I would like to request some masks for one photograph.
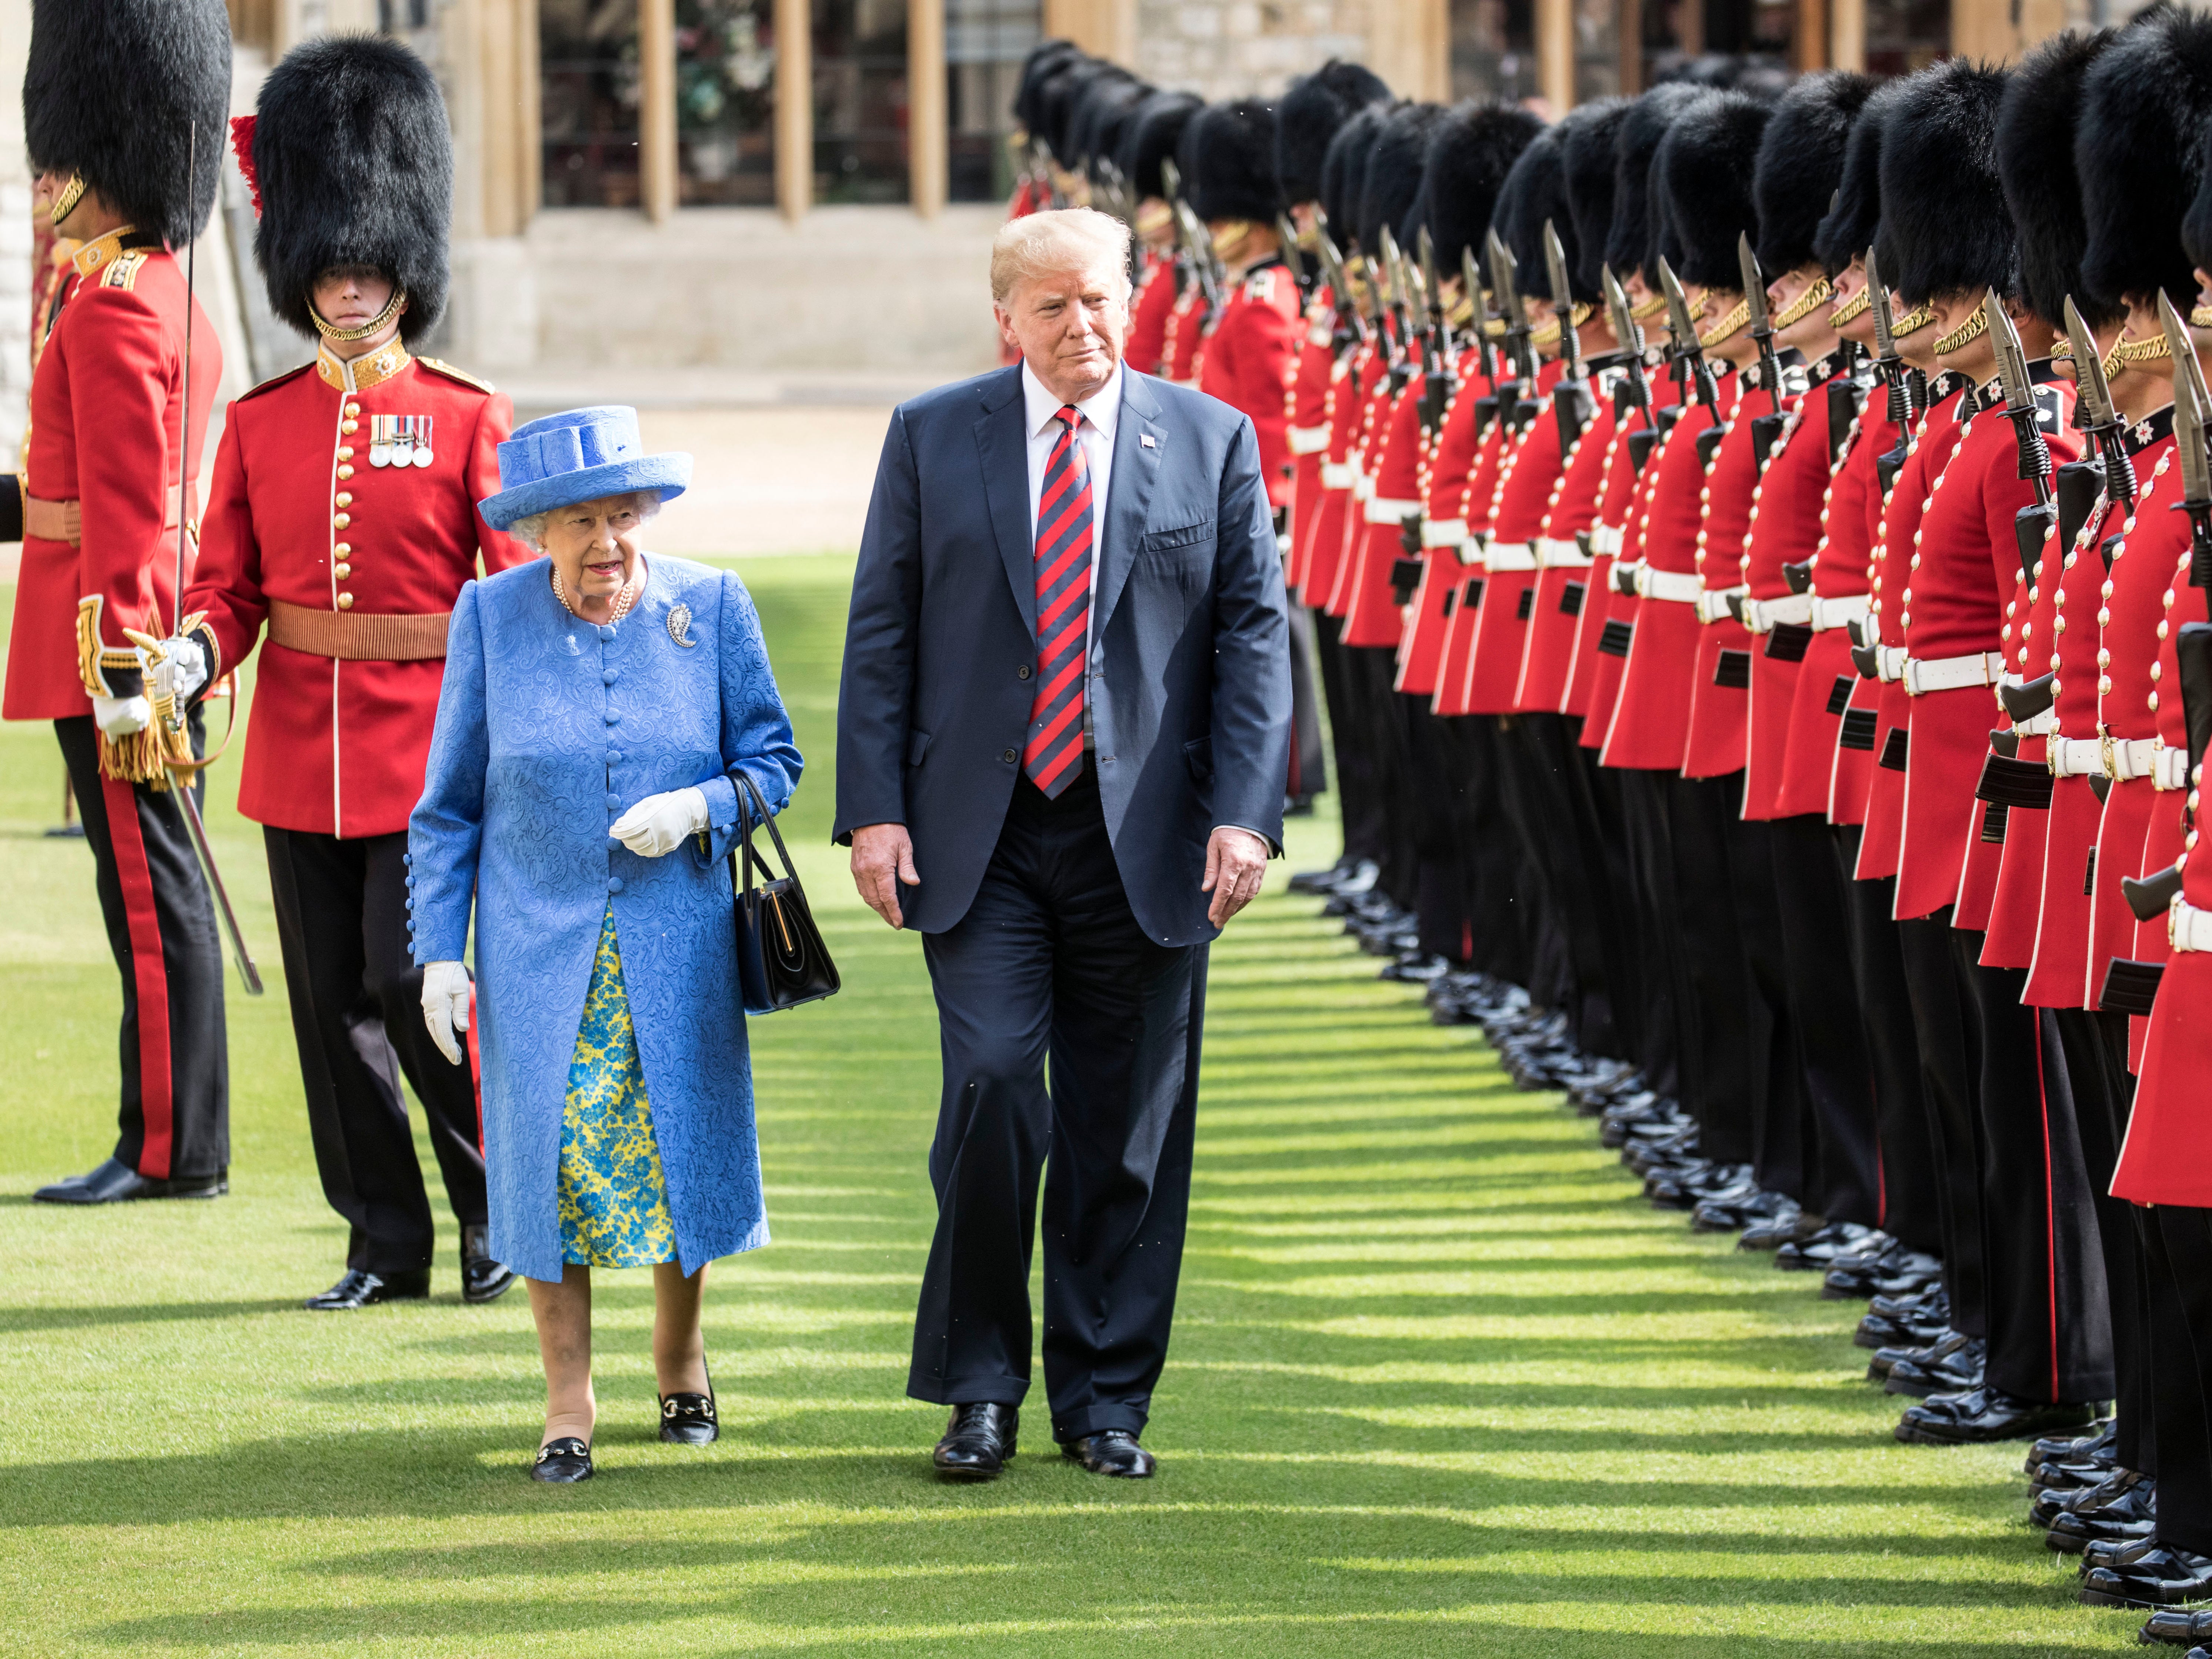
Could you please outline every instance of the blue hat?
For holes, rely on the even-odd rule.
[[[528,422],[497,447],[502,489],[478,504],[488,524],[503,532],[520,519],[545,511],[608,496],[651,490],[665,501],[681,494],[690,483],[693,463],[691,455],[676,451],[651,456],[644,453],[635,409],[626,406],[605,406],[566,411]]]

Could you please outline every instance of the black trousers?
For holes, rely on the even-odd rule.
[[[2122,1467],[2155,1474],[2154,1433],[2148,1395],[2148,1334],[2145,1326],[2143,1266],[2138,1225],[2141,1211],[2110,1193],[2131,1109],[2135,1079],[2127,1072],[2128,1018],[2122,1014],[2059,1008],[2053,1012],[2064,1060],[2094,1210],[2110,1311],[2117,1459]]]
[[[1637,1056],[1649,1085],[1662,1094],[1686,1102],[1693,1098],[1696,1079],[1685,1037],[1690,1003],[1674,880],[1669,811],[1668,774],[1655,770],[1619,770],[1626,861],[1638,919],[1638,933],[1645,947],[1647,998],[1644,1018],[1644,1045]]]
[[[347,1267],[383,1275],[429,1267],[434,1236],[432,1215],[400,1086],[402,1075],[421,1102],[450,1204],[463,1227],[483,1224],[488,1212],[477,1103],[471,1065],[448,1063],[428,1036],[420,1006],[422,971],[413,966],[408,943],[404,832],[350,840],[318,833],[264,829],[264,841],[313,1143],[325,1196],[349,1227]]]
[[[1505,811],[1497,720],[1486,716],[1453,716],[1440,720],[1451,759],[1450,794],[1457,864],[1469,921],[1468,955],[1472,966],[1505,982],[1526,988],[1532,982],[1529,906],[1516,890],[1520,868],[1520,850]]]
[[[1541,766],[1518,716],[1481,716],[1494,728],[1497,775],[1509,833],[1502,848],[1511,860],[1506,881],[1531,953],[1525,988],[1537,1006],[1572,1013],[1577,986],[1571,943],[1558,886],[1554,848],[1569,827],[1553,817]]]
[[[958,925],[923,940],[940,1016],[944,1092],[929,1165],[939,1212],[919,1300],[908,1395],[942,1404],[1023,1401],[1030,1376],[1031,1323],[1028,1287],[1041,1168],[1050,1163],[1043,1182],[1043,1364],[1054,1438],[1065,1442],[1105,1429],[1142,1430],[1166,1354],[1187,1220],[1207,948],[1153,944],[1134,919],[1115,862],[1090,765],[1055,800],[1022,778],[974,903]]]
[[[1753,1079],[1764,1070],[1764,1050],[1754,1055],[1748,1013],[1751,990],[1730,869],[1731,827],[1741,811],[1741,775],[1694,781],[1667,774],[1668,817],[1686,1010],[1682,1020],[1683,1103],[1697,1116],[1702,1154],[1728,1164],[1751,1164],[1757,1154],[1758,1097]]]
[[[1385,830],[1373,754],[1362,731],[1349,682],[1346,648],[1340,644],[1343,622],[1318,609],[1310,611],[1324,708],[1328,715],[1329,744],[1334,763],[1346,856],[1356,860],[1381,860]]]
[[[1783,1193],[1815,1210],[1817,1141],[1805,1086],[1805,1064],[1790,994],[1789,957],[1775,864],[1772,824],[1764,820],[1745,821],[1740,815],[1743,776],[1739,772],[1711,781],[1727,786],[1730,811],[1724,823],[1729,890],[1735,901],[1737,932],[1743,954],[1744,997],[1735,1023],[1744,1048],[1753,1135],[1753,1167],[1761,1188]]]
[[[2157,1474],[2156,1534],[2160,1543],[2212,1556],[2212,1210],[2160,1204],[2140,1212],[2148,1317],[2156,1339],[2149,1345],[2149,1396],[2155,1425]]]
[[[1980,1182],[1977,1158],[1975,1095],[1981,1064],[1978,1036],[1952,955],[1950,912],[1948,908],[1933,916],[1896,922],[1920,1062],[1922,1088],[1938,1190],[1945,1285],[1950,1298],[1952,1328],[1970,1336],[1986,1337],[1990,1334]]]
[[[1582,849],[1581,876],[1590,882],[1597,913],[1598,946],[1603,962],[1604,1018],[1589,1018],[1590,1037],[1582,1045],[1595,1053],[1640,1062],[1645,1053],[1648,1002],[1654,992],[1630,861],[1620,774],[1598,764],[1596,751],[1580,745],[1583,719],[1562,715],[1560,721],[1577,820],[1587,840]],[[1608,1022],[1612,1030],[1609,1043],[1601,1032]]]
[[[1854,970],[1845,876],[1838,866],[1832,830],[1818,814],[1774,819],[1768,830],[1790,1010],[1802,1059],[1803,1093],[1809,1110],[1813,1184],[1801,1198],[1807,1207],[1828,1219],[1880,1225],[1882,1199],[1875,1085]]]
[[[1393,693],[1393,708],[1401,728],[1409,763],[1407,799],[1411,811],[1416,862],[1413,892],[1405,902],[1415,916],[1422,951],[1462,963],[1469,954],[1467,872],[1457,834],[1454,747],[1443,719],[1431,713],[1427,698]]]
[[[1941,1256],[1946,1248],[1943,1194],[1924,1088],[1920,1046],[1894,906],[1894,878],[1863,882],[1853,878],[1862,836],[1861,826],[1833,827],[1836,866],[1844,884],[1850,962],[1872,1073],[1879,1160],[1880,1225],[1914,1249]]]
[[[119,1133],[113,1157],[149,1179],[195,1179],[216,1176],[229,1165],[228,1087],[224,994],[225,960],[214,910],[176,794],[100,776],[94,720],[88,714],[53,722],[95,865],[96,889],[121,986]],[[193,753],[204,753],[203,717],[194,709],[188,726]]]
[[[1305,802],[1328,787],[1320,714],[1314,683],[1313,664],[1315,644],[1311,614],[1302,605],[1291,605],[1288,609],[1292,702],[1292,739],[1286,793],[1293,802]]]
[[[1571,1033],[1577,1047],[1589,1054],[1618,1054],[1623,1048],[1615,1016],[1620,994],[1613,979],[1620,953],[1614,945],[1602,830],[1569,720],[1555,713],[1518,714],[1500,722],[1503,739],[1515,757],[1516,819],[1542,907],[1541,933],[1561,954],[1565,976],[1558,1005],[1569,1013]]]

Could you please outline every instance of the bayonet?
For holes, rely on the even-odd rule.
[[[1987,291],[1982,309],[1995,351],[2007,416],[2014,425],[2020,478],[2031,483],[2035,500],[2016,511],[2014,526],[2015,544],[2027,586],[2035,585],[2045,547],[2055,537],[2058,513],[2053,501],[2051,453],[2041,428],[2043,410],[2038,403],[2025,352],[2016,330],[1994,288]]]
[[[1278,213],[1275,224],[1281,257],[1302,296],[1310,299],[1315,277],[1305,260],[1294,228],[1286,214]]]
[[[1670,330],[1674,337],[1677,354],[1687,368],[1696,398],[1717,419],[1717,387],[1709,364],[1705,362],[1684,289],[1670,265],[1662,257],[1657,264],[1668,308]]]
[[[1533,390],[1538,372],[1530,337],[1532,331],[1517,288],[1517,263],[1493,229],[1488,234],[1488,252],[1494,292],[1505,323],[1509,352],[1513,359],[1513,372]]]
[[[2075,369],[2076,402],[2075,425],[2088,438],[2094,451],[2103,457],[2104,489],[2109,498],[2131,509],[2138,495],[2138,481],[2124,443],[2124,426],[2118,416],[2101,358],[2092,335],[2069,294],[2063,303],[2065,328]]]
[[[1769,392],[1771,413],[1779,416],[1781,410],[1782,376],[1766,299],[1764,276],[1746,233],[1740,233],[1738,249],[1740,271],[1744,288],[1749,328],[1759,353],[1759,374],[1762,386]],[[1760,445],[1760,454],[1765,454],[1765,447]]]
[[[1876,372],[1887,386],[1889,419],[1902,429],[1908,427],[1914,415],[1905,367],[1896,348],[1893,329],[1893,317],[1890,292],[1881,278],[1875,251],[1870,246],[1865,258],[1868,292],[1870,297],[1876,337]]]
[[[1553,222],[1547,219],[1544,229],[1545,254],[1553,303],[1560,327],[1561,354],[1565,365],[1565,377],[1577,381],[1584,378],[1578,328],[1575,321],[1573,296],[1563,246]]]
[[[1454,357],[1449,325],[1436,259],[1433,238],[1426,223],[1420,227],[1418,236],[1419,266],[1428,314],[1428,367],[1425,386],[1424,416],[1433,431],[1440,428],[1449,397]]]
[[[2212,403],[2191,336],[2165,294],[2160,295],[2160,316],[2173,357],[2175,403],[2174,433],[2184,477],[2183,499],[2178,508],[2187,513],[2191,528],[2191,586],[2212,589],[2212,467],[2208,467],[2205,429]]]
[[[1639,475],[1658,439],[1650,389],[1646,376],[1644,335],[1622,286],[1607,264],[1601,266],[1601,281],[1616,338],[1629,356],[1623,383],[1629,402],[1643,417],[1641,429],[1629,433],[1626,439],[1632,466]],[[1626,411],[1616,404],[1616,419],[1621,418]]]
[[[1473,332],[1477,343],[1480,369],[1484,377],[1493,381],[1498,378],[1494,353],[1488,329],[1487,307],[1476,260],[1471,246],[1462,246],[1461,255],[1462,283],[1470,303]]]

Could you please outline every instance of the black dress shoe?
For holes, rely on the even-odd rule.
[[[2100,1461],[2109,1462],[2117,1440],[2117,1419],[2111,1418],[2096,1425],[2091,1434],[2076,1437],[2047,1437],[2038,1440],[2029,1450],[2025,1463],[2025,1471],[2033,1477],[2039,1464]]]
[[[945,1432],[933,1449],[933,1462],[939,1474],[954,1480],[979,1480],[996,1479],[1016,1454],[1019,1408],[998,1402],[970,1402],[955,1406]]]
[[[1946,1325],[1949,1323],[1950,1311],[1948,1293],[1939,1283],[1909,1295],[1875,1297],[1870,1304],[1869,1312],[1886,1317],[1917,1322],[1937,1317]]]
[[[2061,1463],[2047,1462],[2037,1465],[2031,1475],[2032,1486],[2038,1492],[2074,1492],[2096,1487],[2116,1474],[2118,1465],[2108,1455],[2100,1459]]]
[[[303,1306],[313,1311],[349,1311],[380,1303],[425,1299],[429,1296],[429,1273],[428,1268],[381,1276],[349,1267],[337,1282],[327,1291],[307,1299]]]
[[[2212,1595],[2212,1558],[2159,1544],[2118,1567],[2093,1567],[2083,1574],[2078,1599],[2088,1605],[2159,1607],[2200,1601]]]
[[[539,1448],[529,1475],[533,1481],[556,1484],[571,1484],[592,1478],[594,1472],[589,1443],[581,1438],[568,1437],[549,1441]]]
[[[1985,1384],[1958,1395],[1936,1395],[1908,1409],[1893,1431],[1895,1439],[1909,1443],[1973,1444],[2033,1437],[2069,1427],[2082,1427],[2096,1419],[2097,1408],[2093,1403],[2051,1403],[2027,1401]]]
[[[2103,1504],[2081,1503],[2054,1517],[2046,1531],[2045,1540],[2048,1548],[2060,1553],[2083,1553],[2092,1541],[2131,1541],[2152,1538],[2155,1530],[2155,1482],[2137,1476],[2133,1483]]]
[[[210,1199],[228,1194],[227,1171],[208,1176],[161,1179],[145,1177],[124,1163],[112,1158],[83,1176],[71,1177],[35,1190],[34,1201],[72,1205],[98,1205],[154,1199]]]
[[[1945,1329],[1929,1341],[1886,1346],[1876,1350],[1870,1361],[1867,1375],[1869,1381],[1885,1380],[1898,1364],[1907,1362],[1921,1363],[1950,1355],[1970,1340],[1954,1331]]]
[[[2132,1470],[2114,1469],[2106,1480],[2093,1486],[2065,1488],[2042,1487],[2033,1492],[2028,1516],[2030,1525],[2047,1530],[2059,1516],[2073,1510],[2099,1508],[2114,1500],[2133,1487],[2147,1481],[2149,1478]]]
[[[1854,1334],[1855,1345],[1869,1349],[1927,1347],[1940,1340],[1950,1328],[1942,1316],[1921,1320],[1895,1319],[1870,1312],[1863,1317]]]
[[[715,1401],[709,1376],[707,1393],[680,1393],[659,1396],[660,1412],[659,1440],[665,1443],[706,1446],[720,1437]]]
[[[1777,1249],[1774,1265],[1782,1271],[1824,1273],[1832,1266],[1838,1256],[1857,1249],[1874,1231],[1862,1224],[1843,1221],[1832,1221],[1808,1237]]]
[[[2212,1610],[2172,1610],[2153,1613],[2138,1634],[2138,1644],[2190,1646],[2212,1639]]]
[[[492,1302],[512,1287],[515,1279],[514,1272],[489,1255],[488,1224],[480,1224],[462,1228],[463,1293],[465,1303],[482,1304]]]
[[[1923,1399],[1937,1394],[1960,1394],[1978,1388],[1983,1382],[1987,1357],[1986,1341],[1959,1336],[1954,1342],[1948,1339],[1928,1350],[1924,1356],[1899,1358],[1892,1366],[1885,1380],[1886,1393]]]
[[[1109,1429],[1061,1443],[1063,1455],[1079,1462],[1092,1474],[1126,1479],[1148,1479],[1157,1472],[1157,1460],[1139,1443],[1136,1435],[1127,1431]]]

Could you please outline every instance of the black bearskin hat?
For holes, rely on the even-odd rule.
[[[2199,183],[2182,222],[2181,239],[2185,254],[2193,265],[2212,273],[2212,126],[2208,126],[2195,158],[2195,169]]]
[[[1062,39],[1048,39],[1031,49],[1024,58],[1018,77],[1017,90],[1010,111],[1022,126],[1034,134],[1040,118],[1038,96],[1046,80],[1072,63],[1085,56],[1073,42]]]
[[[2185,314],[2195,301],[2197,285],[2180,246],[2180,225],[2199,185],[2198,137],[2212,116],[2212,17],[2200,11],[2160,7],[2118,33],[2084,76],[2074,152],[2088,240],[2081,264],[2083,287],[2108,305],[2164,289]]]
[[[1395,239],[1419,194],[1429,141],[1448,112],[1440,104],[1406,103],[1389,112],[1368,157],[1358,208],[1358,235],[1361,246],[1371,253],[1380,249],[1380,232],[1387,226]]]
[[[1056,161],[1065,167],[1074,165],[1069,155],[1071,126],[1079,101],[1100,76],[1117,76],[1125,73],[1111,64],[1085,56],[1068,59],[1043,79],[1036,95],[1036,118],[1030,127],[1031,136],[1047,144]]]
[[[1603,257],[1623,283],[1639,270],[1656,293],[1657,285],[1656,234],[1660,215],[1652,196],[1652,165],[1668,126],[1684,109],[1713,94],[1704,88],[1676,81],[1655,87],[1637,98],[1616,130],[1613,215],[1605,241]]]
[[[1652,84],[1688,84],[1717,90],[1737,90],[1771,103],[1791,82],[1791,76],[1778,59],[1754,54],[1707,52],[1680,61],[1653,76]]]
[[[1844,70],[1827,70],[1803,76],[1777,104],[1761,141],[1753,185],[1759,221],[1753,246],[1763,270],[1770,278],[1816,262],[1815,236],[1842,179],[1846,145],[1854,121],[1876,85],[1869,76]]]
[[[1573,230],[1574,278],[1577,290],[1601,293],[1606,242],[1613,216],[1614,182],[1614,145],[1632,105],[1627,100],[1608,99],[1577,106],[1569,121],[1562,123],[1562,140],[1565,161],[1565,184]]]
[[[1113,160],[1121,126],[1127,113],[1153,89],[1147,84],[1126,73],[1097,76],[1076,100],[1068,127],[1069,155],[1064,159],[1068,166],[1095,171],[1098,161]]]
[[[1341,246],[1357,240],[1368,162],[1393,106],[1377,103],[1363,108],[1348,119],[1330,143],[1322,167],[1321,205],[1330,222],[1332,235]]]
[[[1161,172],[1161,162],[1176,155],[1183,130],[1203,104],[1194,94],[1162,91],[1151,95],[1128,117],[1122,128],[1116,162],[1139,198],[1164,198],[1166,191]]]
[[[318,276],[335,266],[360,264],[387,273],[410,298],[400,331],[411,343],[434,327],[447,306],[453,159],[445,103],[433,71],[415,52],[394,40],[376,35],[332,35],[312,40],[289,52],[263,82],[251,150],[262,209],[254,249],[276,315],[304,334],[313,335],[310,295]]]
[[[2017,282],[2017,240],[1996,169],[1996,125],[2008,75],[2002,67],[1953,58],[1911,78],[1887,119],[1879,167],[1885,276],[1899,303],[1916,306],[1943,295],[2013,294]],[[1889,270],[1888,252],[1893,247],[1896,270]]]
[[[1194,213],[1206,222],[1243,219],[1271,226],[1285,205],[1274,171],[1276,117],[1273,106],[1254,100],[1210,105],[1199,112],[1185,131],[1182,149],[1192,158],[1186,181]]]
[[[1549,298],[1550,291],[1543,234],[1547,219],[1557,225],[1571,260],[1574,246],[1565,207],[1564,180],[1565,159],[1559,129],[1555,125],[1539,135],[1518,156],[1500,194],[1493,214],[1492,225],[1518,268],[1516,284],[1524,297]]]
[[[1904,95],[1910,81],[1902,79],[1881,85],[1870,96],[1854,121],[1845,146],[1843,169],[1836,196],[1814,234],[1814,252],[1831,277],[1838,275],[1881,237],[1880,173],[1881,154],[1889,115]],[[1885,239],[1877,249],[1885,267],[1894,269],[1894,256]]]
[[[1486,257],[1485,237],[1510,173],[1545,127],[1536,116],[1514,104],[1468,102],[1451,109],[1431,134],[1419,195],[1420,217],[1431,231],[1440,272],[1457,273],[1462,249],[1472,250],[1480,264]]]
[[[1686,112],[1668,128],[1655,166],[1666,200],[1666,250],[1669,263],[1682,283],[1732,292],[1743,289],[1738,241],[1745,232],[1756,232],[1758,221],[1753,194],[1754,167],[1773,106],[1738,91],[1716,94]]]
[[[194,239],[208,221],[216,194],[228,112],[232,70],[229,16],[222,0],[34,0],[23,99],[26,143],[34,167],[63,174],[74,172],[130,223],[178,249]]]
[[[2116,36],[2107,29],[2088,33],[2066,32],[2039,45],[2015,67],[2000,106],[1997,138],[1998,173],[2017,233],[2020,290],[2029,309],[2055,326],[2063,325],[2063,301],[2070,293],[2091,327],[2118,321],[2123,311],[2091,296],[2081,277],[2087,234],[2075,151],[2083,82],[2091,66]]]
[[[1275,167],[1285,200],[1296,204],[1321,198],[1322,167],[1333,137],[1355,112],[1369,105],[1388,101],[1391,96],[1386,83],[1362,65],[1332,59],[1316,71],[1292,82],[1278,105],[1275,138]]]

